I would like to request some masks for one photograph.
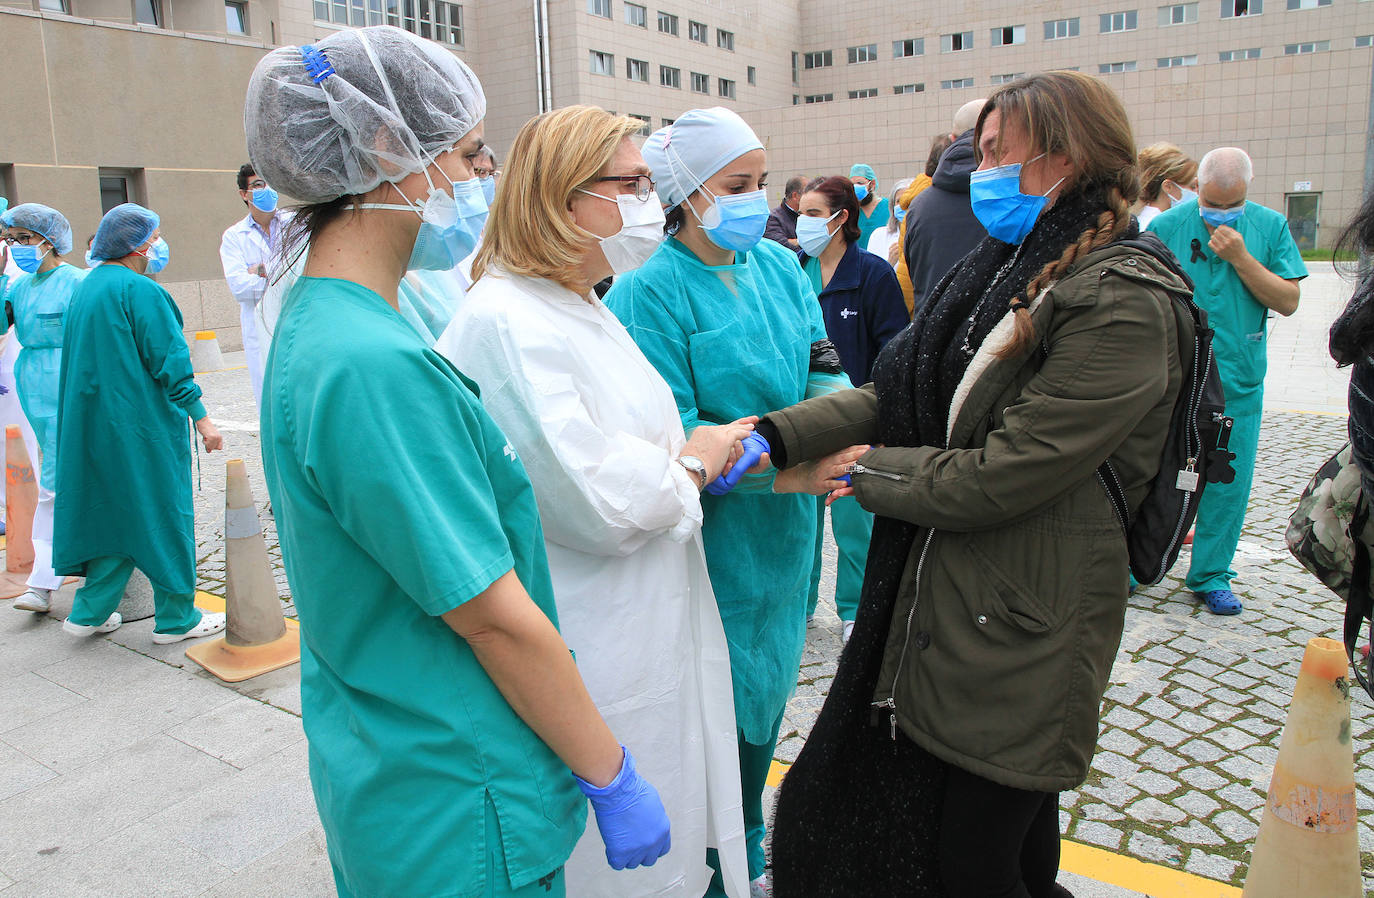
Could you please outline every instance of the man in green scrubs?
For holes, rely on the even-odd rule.
[[[155,618],[153,642],[163,644],[217,633],[225,627],[224,613],[204,614],[194,606],[196,566],[188,419],[193,422],[208,452],[221,448],[223,440],[200,402],[201,388],[195,383],[180,312],[169,293],[143,272],[158,272],[169,256],[156,213],[130,202],[116,207],[103,217],[92,244],[92,257],[102,262],[84,278],[68,305],[60,373],[53,559],[55,572],[86,577],[63,629],[76,636],[110,632],[121,624],[117,608],[134,567],[144,572],[154,588]]]
[[[1273,311],[1288,317],[1297,310],[1300,293],[1299,282],[1308,272],[1282,214],[1246,199],[1253,171],[1249,156],[1237,148],[1219,148],[1208,153],[1199,165],[1199,199],[1175,206],[1155,218],[1148,227],[1170,247],[1195,285],[1195,301],[1206,313],[1215,334],[1213,343],[1225,394],[1226,412],[1235,421],[1228,448],[1236,454],[1234,482],[1209,484],[1199,505],[1187,585],[1214,614],[1237,614],[1244,608],[1230,586],[1237,573],[1231,567],[1245,518],[1259,440],[1266,357],[1267,318]]]

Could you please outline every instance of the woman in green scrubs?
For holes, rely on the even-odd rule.
[[[260,416],[265,471],[302,634],[302,701],[313,785],[340,896],[563,896],[562,867],[586,824],[584,793],[591,801],[613,868],[651,864],[669,849],[668,821],[658,796],[601,720],[560,637],[534,497],[519,457],[479,404],[475,385],[428,345],[398,312],[398,285],[407,269],[450,269],[471,251],[486,215],[472,166],[481,144],[485,100],[476,77],[450,52],[399,29],[383,26],[334,33],[313,46],[278,48],[261,60],[249,85],[245,118],[255,170],[304,203],[286,246],[311,246],[303,274],[286,296],[268,360]]]

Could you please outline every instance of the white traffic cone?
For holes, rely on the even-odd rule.
[[[37,504],[38,488],[34,469],[20,428],[16,426],[6,427],[5,459],[6,471],[6,503],[5,570],[0,576],[0,598],[13,598],[24,594],[35,560],[35,553],[32,538],[33,520]]]
[[[221,349],[214,330],[196,332],[191,348],[191,355],[194,374],[220,370],[224,367]]]

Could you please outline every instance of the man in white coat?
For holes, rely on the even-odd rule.
[[[260,346],[256,308],[266,289],[273,266],[273,258],[280,244],[281,230],[289,221],[289,215],[278,210],[278,194],[254,170],[251,164],[244,164],[237,173],[238,194],[248,210],[248,215],[225,231],[222,238],[220,255],[225,278],[234,297],[240,306],[240,322],[246,365],[251,378],[255,402],[260,402],[265,353]]]

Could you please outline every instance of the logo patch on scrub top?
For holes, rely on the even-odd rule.
[[[513,461],[517,460],[517,454],[511,445],[507,442],[503,448],[503,452],[509,459]]]
[[[858,314],[858,312],[847,308],[841,310],[841,318],[846,319],[850,317],[856,317]]]

